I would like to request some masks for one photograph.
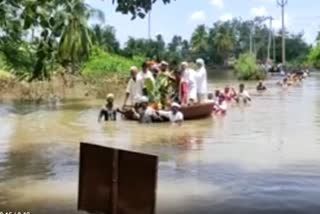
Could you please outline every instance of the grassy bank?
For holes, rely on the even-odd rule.
[[[17,77],[12,76],[9,78],[4,78],[3,74],[0,77],[0,99],[5,100],[20,100],[40,102],[45,102],[49,101],[54,98],[64,99],[75,98],[105,98],[107,93],[113,93],[116,95],[122,94],[126,83],[126,79],[121,78],[114,74],[107,77],[101,78],[97,78],[88,80],[86,77],[69,75],[54,75],[50,81],[32,81],[34,82],[19,81]]]
[[[53,97],[59,97],[60,99],[75,98],[85,98],[89,97],[100,98],[105,98],[107,93],[112,93],[116,94],[123,93],[126,83],[129,77],[129,68],[134,65],[139,67],[145,59],[141,57],[128,58],[113,54],[108,53],[96,47],[92,49],[89,59],[81,66],[81,71],[74,75],[64,73],[62,68],[58,71],[52,72],[50,81],[34,81],[30,82],[21,80],[21,76],[16,76],[9,72],[9,69],[2,65],[0,69],[0,99],[15,99],[22,100],[45,101]]]

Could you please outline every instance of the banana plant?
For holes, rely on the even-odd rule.
[[[145,83],[145,87],[147,91],[149,98],[151,102],[161,104],[161,106],[165,106],[167,103],[167,99],[169,92],[170,88],[170,84],[168,79],[167,76],[163,75],[160,74],[155,81],[153,81],[150,79],[146,79]]]

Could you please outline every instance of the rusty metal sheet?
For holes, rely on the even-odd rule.
[[[79,178],[78,209],[94,213],[111,213],[112,205],[112,194],[113,162],[114,150],[112,149],[90,144],[85,143],[81,143],[80,148],[80,161]]]
[[[155,213],[156,195],[157,173],[158,158],[155,156],[127,151],[108,148],[85,143],[81,143],[80,148],[79,190],[78,201],[78,209],[94,213],[119,214],[151,214]]]
[[[118,183],[117,214],[151,214],[155,213],[156,196],[157,174],[157,168],[158,158],[155,156],[144,154],[131,152],[127,151],[119,150],[118,158],[119,158],[118,165],[119,163],[118,174]]]

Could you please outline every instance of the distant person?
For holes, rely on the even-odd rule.
[[[131,77],[127,85],[125,99],[123,105],[123,107],[125,107],[129,98],[130,98],[130,105],[133,106],[137,104],[141,98],[143,94],[143,87],[141,81],[139,81],[138,76],[138,68],[134,66],[133,65],[130,69],[130,73]]]
[[[205,67],[205,63],[203,59],[198,59],[197,58],[196,63],[197,68],[195,78],[196,76],[197,94],[198,102],[200,103],[204,101],[206,99],[207,89],[207,71]]]
[[[283,79],[283,80],[278,82],[277,84],[283,88],[283,89],[287,89],[290,85],[291,87],[291,84],[288,78],[286,77],[284,78]]]
[[[229,86],[226,86],[224,90],[224,93],[223,94],[226,101],[228,102],[232,101],[235,97],[236,96],[234,92],[231,90]]]
[[[222,94],[221,93],[218,99],[218,101],[216,104],[215,102],[214,109],[215,114],[219,114],[222,115],[226,114],[227,110],[227,100],[226,100],[224,95]]]
[[[184,119],[182,112],[180,112],[180,110],[181,106],[177,103],[172,103],[171,106],[171,110],[169,111],[158,111],[158,114],[162,117],[164,117],[170,120],[171,123],[174,124],[181,125]]]
[[[118,118],[116,118],[117,112],[115,108],[114,110],[114,95],[112,94],[108,94],[107,97],[106,101],[106,105],[102,108],[99,115],[98,122],[102,122],[100,121],[104,118],[105,121],[114,121]]]
[[[238,103],[242,102],[246,104],[247,103],[250,101],[252,101],[251,97],[247,91],[245,90],[245,86],[242,82],[239,86],[239,93],[237,95],[236,100]]]
[[[256,90],[260,92],[268,90],[267,89],[265,85],[264,85],[262,81],[260,81],[257,86],[256,89]]]

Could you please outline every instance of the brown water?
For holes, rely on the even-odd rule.
[[[185,123],[181,128],[173,128],[168,124],[140,125],[134,122],[119,121],[114,123],[97,123],[97,114],[104,101],[94,100],[69,100],[56,107],[51,106],[4,102],[0,104],[0,211],[29,211],[33,214],[38,213],[76,213],[79,145],[80,141],[93,142],[101,145],[112,146],[160,155],[158,187],[157,213],[319,213],[320,204],[320,77],[315,74],[300,86],[283,91],[274,86],[275,79],[271,79],[266,83],[270,90],[262,95],[252,92],[254,101],[247,107],[231,106],[226,117],[218,117]],[[210,89],[235,82],[228,78],[216,76],[210,83]],[[252,89],[254,84],[249,84]]]

